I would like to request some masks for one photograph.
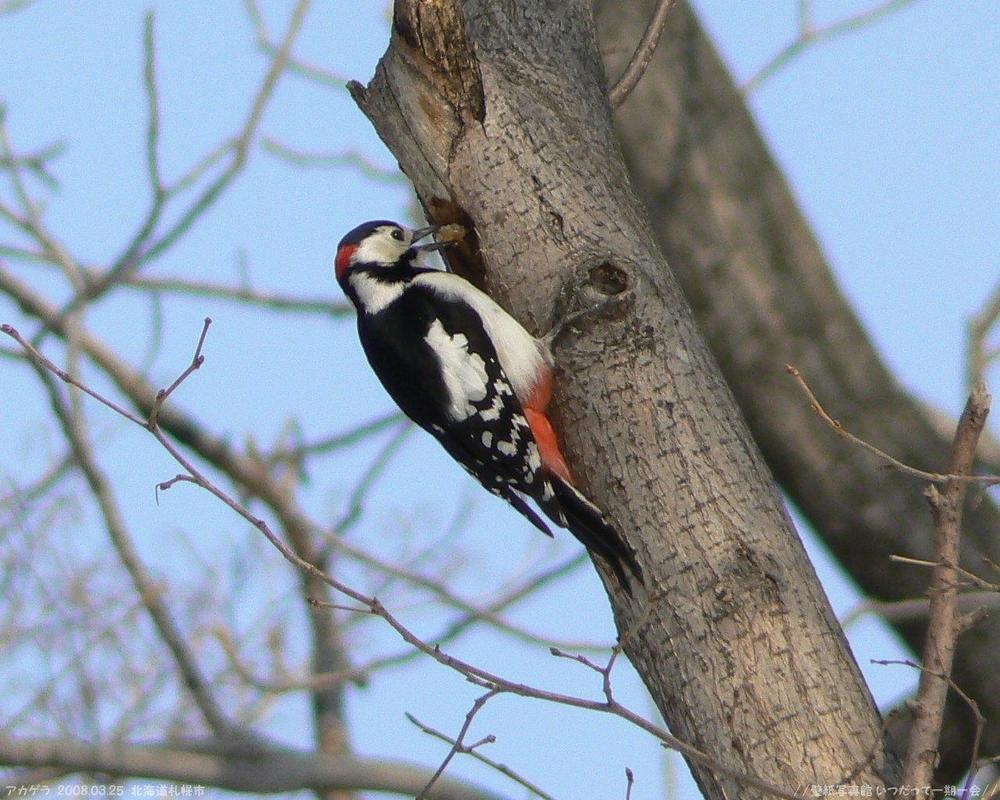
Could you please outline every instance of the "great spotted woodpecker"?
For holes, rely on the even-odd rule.
[[[347,233],[339,243],[335,263],[336,279],[356,308],[359,337],[371,367],[402,412],[434,436],[459,464],[491,492],[506,500],[545,534],[552,535],[547,525],[525,500],[530,497],[555,524],[569,529],[583,545],[607,561],[625,590],[632,593],[625,567],[641,582],[641,573],[634,555],[594,504],[576,489],[546,411],[552,393],[553,359],[545,341],[535,338],[491,298],[458,275],[416,265],[420,252],[441,248],[446,243],[415,244],[437,230],[436,226],[412,230],[387,220],[365,222]]]

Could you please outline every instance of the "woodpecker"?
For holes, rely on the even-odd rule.
[[[576,488],[546,410],[553,389],[553,358],[546,342],[533,336],[487,295],[457,274],[417,265],[421,252],[443,248],[448,242],[416,243],[438,230],[438,225],[412,230],[386,219],[365,222],[347,233],[339,243],[335,261],[336,279],[357,310],[358,335],[369,363],[391,397],[408,417],[438,440],[447,452],[487,490],[507,501],[543,533],[553,536],[548,526],[526,500],[533,500],[552,522],[571,531],[581,543],[608,563],[624,589],[632,593],[626,570],[643,581],[635,556],[596,506]]]

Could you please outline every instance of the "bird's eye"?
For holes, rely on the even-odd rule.
[[[390,234],[394,239],[398,241],[402,241],[404,237],[402,231],[399,229],[393,229]]]

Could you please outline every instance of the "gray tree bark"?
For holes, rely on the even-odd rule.
[[[478,2],[398,0],[391,43],[369,87],[353,86],[354,95],[413,182],[425,206],[435,210],[437,197],[458,204],[476,226],[486,286],[499,301],[535,332],[547,330],[566,287],[574,287],[573,304],[591,309],[559,350],[556,418],[567,452],[583,486],[639,553],[648,592],[622,593],[599,562],[626,651],[673,731],[727,766],[751,772],[791,791],[811,783],[856,782],[879,786],[896,779],[898,765],[884,753],[880,720],[766,468],[653,236],[628,177],[612,123],[589,3],[581,0]],[[762,796],[693,763],[696,778],[707,798]]]
[[[798,365],[831,413],[853,432],[905,462],[933,472],[946,469],[950,440],[942,439],[923,408],[893,378],[840,293],[824,257],[783,176],[772,159],[737,88],[686,2],[678,2],[672,11],[661,44],[637,89],[615,116],[631,178],[650,215],[659,244],[692,305],[695,315],[768,463],[779,482],[864,592],[883,601],[922,597],[928,587],[929,569],[889,562],[889,554],[933,559],[933,522],[918,480],[879,468],[874,458],[844,441],[819,422],[784,369],[786,361]],[[1000,647],[1000,616],[980,620],[960,641],[954,668],[955,683],[975,699],[988,720],[981,752],[1000,751],[1000,673],[994,667]],[[654,0],[626,3],[598,2],[601,40],[609,76],[619,74],[653,11]],[[977,491],[978,504],[970,504],[964,519],[962,565],[977,572],[987,557],[1000,562],[1000,512]],[[945,783],[960,777],[969,765],[974,720],[966,704],[953,694],[941,746],[940,780]],[[890,622],[918,655],[923,650],[926,618]]]

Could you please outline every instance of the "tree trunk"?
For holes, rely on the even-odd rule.
[[[896,384],[837,288],[825,260],[784,179],[767,150],[740,93],[685,1],[673,7],[663,38],[643,80],[615,117],[633,183],[648,209],[657,238],[776,478],[864,592],[886,601],[923,597],[930,577],[927,569],[889,562],[890,553],[933,559],[933,523],[917,479],[880,469],[874,458],[844,441],[818,421],[783,367],[787,361],[799,366],[822,401],[849,430],[911,465],[938,472],[947,468],[950,440],[942,439],[919,404]],[[981,752],[1000,751],[1000,673],[992,666],[1000,649],[1000,616],[982,620],[961,639],[953,671],[956,684],[975,699],[988,720]],[[599,27],[609,75],[619,74],[653,11],[654,0],[631,3],[600,2]],[[967,511],[963,536],[962,565],[977,571],[986,556],[1000,562],[1000,513],[988,499]],[[974,719],[963,701],[953,696],[941,746],[940,781],[954,781],[968,768]],[[916,653],[922,652],[927,619],[891,622]]]
[[[807,784],[853,782],[880,786],[895,779],[898,766],[884,755],[879,717],[764,464],[651,234],[644,209],[631,188],[612,123],[589,3],[581,0],[478,2],[398,0],[391,43],[369,87],[353,86],[355,96],[430,209],[436,197],[456,203],[476,226],[487,286],[494,297],[537,333],[547,329],[566,287],[574,287],[573,304],[590,309],[558,351],[557,424],[580,482],[638,552],[648,590],[629,597],[603,572],[625,648],[673,731],[723,763],[792,790]],[[692,769],[707,798],[762,796],[693,762]]]

